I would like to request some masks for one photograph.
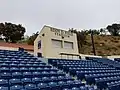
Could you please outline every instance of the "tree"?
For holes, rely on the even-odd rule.
[[[100,34],[102,34],[104,30],[102,27],[100,30]]]
[[[91,31],[92,31],[95,36],[95,34],[98,35],[100,34],[99,30],[91,30],[92,29],[88,30],[88,34],[91,34]]]
[[[24,35],[25,31],[26,31],[24,27],[20,24],[17,25],[15,24],[4,22],[6,23],[0,23],[0,36],[1,34],[4,38],[6,42],[10,42],[9,41],[13,43],[15,43],[19,40],[21,40]]]
[[[73,29],[70,29],[68,30],[74,33],[76,33],[77,37],[78,47],[80,53],[81,51],[86,39],[86,34],[87,36],[86,31],[76,31],[78,30],[71,28]]]
[[[33,33],[32,36],[30,36],[27,42],[29,45],[34,45],[34,41],[37,37],[39,34],[39,32],[35,32],[37,33]]]
[[[105,28],[110,32],[110,34],[114,36],[118,36],[120,31],[120,24],[111,24],[113,25],[109,25]]]

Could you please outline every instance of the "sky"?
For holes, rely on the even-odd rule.
[[[22,24],[26,29],[26,34],[29,35],[33,35],[31,34],[41,30],[41,28],[45,25],[47,25],[59,28],[68,30],[70,28],[74,28],[79,30],[84,29],[94,29],[105,28],[108,24],[119,23],[120,23],[120,0],[0,0],[0,22],[11,22],[17,24]]]

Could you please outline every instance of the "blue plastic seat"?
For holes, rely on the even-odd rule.
[[[66,80],[64,76],[58,76],[58,80],[61,81],[59,80],[63,81],[67,81]]]
[[[44,71],[44,69],[40,67],[36,68],[36,70],[40,72],[43,71]]]
[[[57,84],[56,82],[49,82],[48,84],[52,90],[60,90],[60,88]]]
[[[72,89],[66,88],[62,89],[65,90],[70,90]]]
[[[35,84],[27,84],[26,86],[25,84],[25,89],[28,90],[38,90]]]
[[[20,69],[21,72],[28,72],[30,70],[28,68],[22,67]]]
[[[88,90],[87,87],[83,86],[82,87],[81,85],[80,90]]]
[[[75,87],[73,87],[72,90],[81,90],[79,88]]]
[[[11,63],[13,64],[9,64],[11,68],[13,67],[17,67],[19,66],[15,63]]]
[[[70,88],[74,83],[75,82],[70,80],[68,82],[67,80],[67,84],[69,85]]]
[[[13,67],[9,69],[11,70],[9,71],[14,72],[18,72],[19,70],[20,69],[16,67]]]
[[[23,89],[23,86],[19,85],[13,85],[15,86],[11,86],[10,89],[11,90],[19,90]]]
[[[57,77],[53,76],[49,78],[52,79],[50,80],[55,82],[58,81]]]
[[[12,77],[11,73],[6,72],[2,72],[4,73],[1,73],[1,78],[6,79],[10,79]]]
[[[45,83],[40,83],[37,85],[38,89],[43,90],[41,89],[46,90],[51,90],[49,86]]]
[[[18,61],[12,61],[12,63],[17,64],[21,63]]]
[[[8,84],[9,84],[7,80],[3,79],[0,79],[0,86],[8,86]]]
[[[5,63],[1,64],[1,67],[9,67],[9,64]]]
[[[34,77],[36,78],[32,78],[32,82],[35,84],[37,84],[41,82],[42,82],[41,79],[42,78]]]
[[[48,77],[42,77],[42,81],[45,83],[46,83],[50,82],[50,78]]]
[[[8,87],[4,87],[0,86],[0,90],[9,90]]]
[[[22,76],[23,76],[21,72],[14,72],[13,74],[12,72],[12,77],[15,78],[22,78]]]
[[[32,64],[26,64],[26,67],[32,67]]]
[[[36,71],[36,68],[32,67],[31,68],[30,66],[29,71],[32,72]]]
[[[23,76],[25,79],[25,77],[29,78],[33,78],[31,77],[33,76],[31,72],[23,72]]]
[[[39,72],[34,72],[32,73],[34,77],[41,77],[41,73]]]
[[[24,85],[27,84],[32,83],[31,79],[29,78],[25,78],[21,79],[21,80]]]
[[[10,79],[9,82],[10,85],[18,85],[22,84],[21,80],[19,79]]]
[[[0,70],[2,72],[9,72],[10,71],[8,67],[1,67]]]

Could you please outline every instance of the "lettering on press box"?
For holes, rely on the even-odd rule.
[[[51,28],[51,31],[57,33],[59,33],[57,34],[64,37],[73,36],[73,33],[69,31],[66,31],[54,28]]]

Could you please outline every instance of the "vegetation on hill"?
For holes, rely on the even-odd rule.
[[[91,36],[91,32],[93,32],[94,39],[94,43],[96,54],[97,55],[103,56],[110,55],[120,55],[120,24],[111,24],[113,25],[109,25],[105,28],[101,28],[100,30],[91,30],[91,29],[89,30],[79,31],[72,29],[70,29],[70,31],[76,33],[77,35],[77,39],[78,43],[79,53],[85,54],[89,54],[93,55],[92,43]]]

